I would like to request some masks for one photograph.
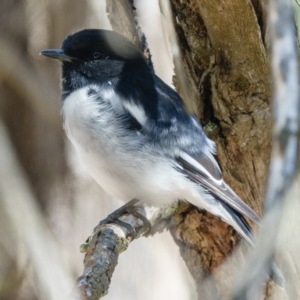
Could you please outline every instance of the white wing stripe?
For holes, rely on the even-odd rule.
[[[180,155],[180,157],[186,161],[191,165],[195,167],[197,169],[202,173],[206,174],[213,182],[220,186],[224,185],[223,184],[223,179],[220,179],[218,180],[211,175],[205,168],[189,155],[183,152],[181,152]],[[213,160],[212,163],[214,163]]]
[[[141,125],[143,125],[145,124],[147,120],[144,109],[141,107],[126,101],[123,101],[123,105]]]

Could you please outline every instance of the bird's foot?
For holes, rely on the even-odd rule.
[[[141,220],[142,220],[143,224],[146,228],[146,229],[143,234],[145,236],[147,236],[150,232],[152,228],[152,226],[148,219],[145,216],[134,210],[133,211],[133,207],[132,207],[130,208],[129,208],[128,212],[130,213],[137,218]]]
[[[132,213],[133,207],[139,200],[137,199],[133,199],[127,203],[116,210],[112,213],[110,214],[103,220],[98,224],[94,230],[94,231],[101,226],[106,225],[104,224],[109,224],[113,223],[126,228],[130,233],[131,238],[134,239],[136,236],[136,232],[134,228],[128,223],[119,220],[120,217],[126,213]]]
[[[130,233],[131,239],[135,239],[136,235],[136,231],[130,224],[123,221],[119,220],[119,216],[120,217],[126,213],[129,213],[141,220],[146,228],[146,230],[144,233],[145,236],[150,233],[152,227],[151,224],[147,218],[143,215],[134,210],[134,205],[140,200],[134,199],[133,199],[110,214],[103,220],[94,228],[94,232],[100,227],[104,225],[113,223],[126,228]],[[87,250],[89,246],[92,236],[88,237],[84,244],[83,243],[80,247],[80,252],[85,253]]]

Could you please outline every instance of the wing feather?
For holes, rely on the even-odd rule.
[[[224,181],[222,177],[221,172],[217,163],[211,154],[206,155],[202,154],[196,159],[185,153],[181,153],[179,157],[177,157],[177,162],[182,168],[181,170],[193,181],[200,184],[204,187],[216,197],[224,202],[237,211],[243,215],[256,222],[259,223],[260,219],[258,215],[244,202],[239,198],[236,194]]]

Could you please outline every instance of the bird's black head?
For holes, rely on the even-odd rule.
[[[44,50],[39,54],[63,61],[62,74],[63,93],[67,93],[91,83],[106,80],[120,75],[123,70],[138,69],[147,69],[148,67],[141,52],[127,39],[123,36],[113,31],[93,29],[86,29],[70,35],[63,41],[61,49],[56,49]]]
[[[62,43],[62,51],[68,56],[86,62],[94,62],[100,60],[107,60],[128,61],[126,60],[134,61],[143,59],[141,52],[135,47],[136,46],[123,36],[113,31],[93,29],[87,29],[68,36]]]

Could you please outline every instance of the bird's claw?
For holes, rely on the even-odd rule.
[[[106,218],[99,223],[94,230],[94,231],[101,226],[108,224],[112,224],[113,223],[126,228],[129,232],[129,236],[133,239],[137,236],[136,231],[130,224],[120,220],[119,219],[121,216],[128,212],[132,213],[132,207],[140,200],[134,199],[133,199],[112,213],[107,216],[107,218]]]

